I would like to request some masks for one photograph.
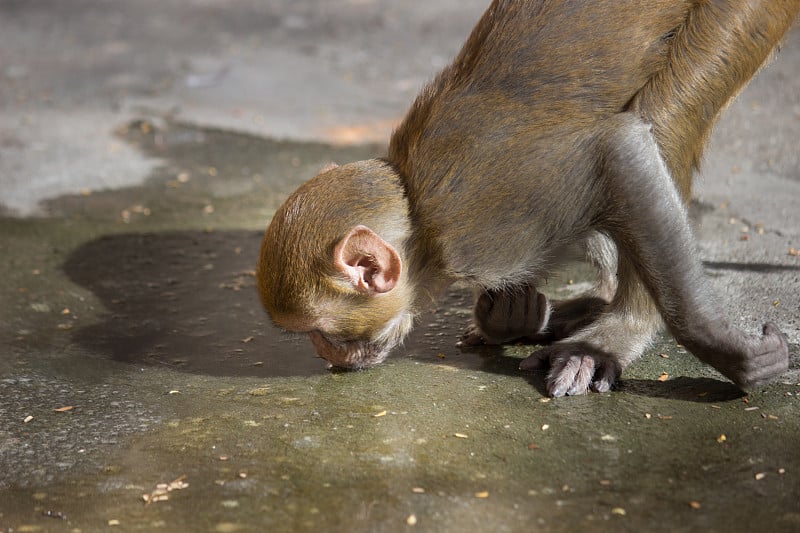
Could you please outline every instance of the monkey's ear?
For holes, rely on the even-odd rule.
[[[360,225],[353,228],[336,246],[334,252],[334,263],[336,268],[348,278],[357,290],[367,293],[384,293],[393,289],[399,280],[402,267],[400,256],[392,246],[366,226]]]

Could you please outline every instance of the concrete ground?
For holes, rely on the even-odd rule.
[[[388,134],[422,84],[454,55],[485,6],[485,0],[394,2],[390,0],[136,0],[0,1],[0,377],[0,532],[69,531],[577,531],[681,531],[800,530],[800,216],[800,30],[792,32],[778,57],[733,104],[715,132],[693,204],[702,261],[735,322],[755,332],[764,319],[774,320],[791,339],[791,369],[777,383],[745,395],[664,336],[625,373],[615,392],[551,400],[544,395],[542,377],[515,369],[531,347],[459,349],[454,345],[469,316],[469,295],[455,289],[422,319],[410,341],[379,368],[359,373],[329,373],[305,339],[281,335],[269,325],[255,295],[253,272],[261,233],[284,196],[330,159],[343,162],[382,154]],[[587,273],[577,264],[545,288],[554,297],[580,289]]]

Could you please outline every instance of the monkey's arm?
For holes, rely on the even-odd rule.
[[[580,394],[589,389],[607,390],[625,367],[643,351],[659,322],[653,303],[676,339],[702,360],[742,387],[751,387],[776,377],[788,368],[788,346],[781,332],[772,324],[764,325],[763,336],[749,335],[732,326],[721,310],[704,276],[701,265],[694,257],[694,242],[686,212],[673,182],[659,153],[658,147],[648,125],[632,115],[623,115],[610,129],[601,149],[603,163],[600,177],[607,185],[606,211],[603,229],[614,239],[619,249],[619,288],[608,310],[593,323],[563,340],[536,352],[521,364],[522,369],[536,369],[549,361],[548,390],[553,395]]]
[[[616,229],[613,234],[623,253],[628,255],[637,267],[638,274],[652,296],[671,333],[696,356],[742,387],[752,387],[774,378],[788,369],[788,344],[783,334],[772,324],[765,324],[761,336],[747,334],[730,324],[708,283],[700,263],[695,258],[695,243],[686,212],[659,153],[658,147],[648,127],[640,122],[625,129],[610,151],[608,175],[620,215],[626,219],[612,222]]]

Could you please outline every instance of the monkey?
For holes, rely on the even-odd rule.
[[[522,337],[545,345],[520,362],[522,371],[546,370],[547,393],[553,397],[609,391],[630,363],[639,358],[663,326],[693,354],[744,390],[769,382],[788,369],[788,341],[775,324],[766,323],[759,334],[748,334],[731,324],[705,278],[686,211],[693,177],[716,117],[771,56],[800,9],[800,0],[592,0],[493,0],[455,58],[420,93],[390,139],[385,157],[328,167],[293,192],[275,214],[263,237],[257,270],[259,296],[273,323],[285,330],[308,333],[317,354],[333,366],[360,370],[380,363],[408,334],[421,311],[451,283],[468,284],[477,291],[473,323],[465,335],[466,343],[503,343]],[[578,246],[599,274],[590,292],[570,301],[550,302],[537,289]]]

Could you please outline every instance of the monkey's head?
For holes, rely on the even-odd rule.
[[[330,166],[293,193],[275,214],[263,238],[257,276],[261,299],[273,322],[285,330],[308,333],[319,356],[334,366],[348,368],[364,368],[380,363],[410,330],[414,315],[411,305],[413,289],[408,280],[404,258],[405,243],[409,233],[408,210],[397,174],[391,166],[380,160],[368,160],[341,166]]]

